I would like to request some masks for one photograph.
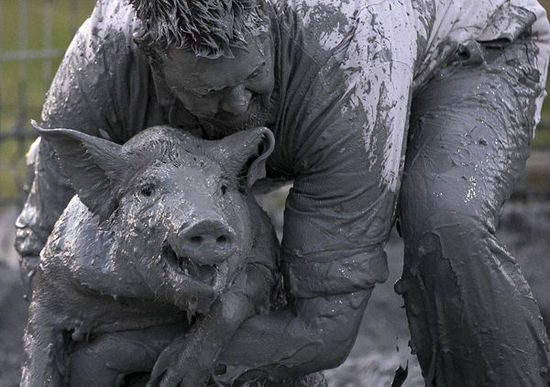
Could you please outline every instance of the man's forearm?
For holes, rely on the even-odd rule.
[[[60,173],[53,152],[48,145],[38,139],[33,145],[29,153],[32,164],[27,169],[28,178],[33,180],[23,209],[16,221],[16,234],[15,247],[21,256],[21,274],[27,297],[30,297],[32,286],[32,279],[35,267],[38,265],[40,252],[46,241],[52,229],[55,222],[73,195],[73,191],[67,180]]]
[[[69,182],[60,172],[54,152],[46,141],[40,141],[37,154],[34,160],[35,164],[32,171],[34,179],[24,207],[16,222],[17,233],[16,248],[22,256],[38,256],[50,233],[56,221],[72,196],[74,192]]]
[[[227,367],[227,375],[234,377],[250,372],[252,376],[258,374],[271,380],[279,380],[337,366],[345,360],[354,343],[364,310],[373,288],[349,294],[298,300],[294,312],[289,307],[266,315],[257,315],[246,321],[233,337],[222,354],[219,363]]]

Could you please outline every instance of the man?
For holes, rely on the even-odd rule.
[[[387,278],[384,248],[399,203],[398,217],[406,249],[403,278],[395,287],[405,298],[413,349],[417,353],[427,384],[442,386],[544,386],[549,381],[548,341],[537,305],[516,263],[494,235],[499,211],[526,159],[543,98],[550,36],[544,11],[535,0],[423,0],[338,2],[318,0],[268,2],[248,0],[194,1],[99,0],[92,16],[80,29],[67,52],[46,99],[41,120],[46,127],[67,127],[122,143],[145,127],[162,123],[182,128],[204,138],[217,138],[249,126],[266,125],[275,133],[277,147],[267,164],[269,178],[295,181],[286,204],[282,251],[290,307],[249,319],[219,359],[227,381],[242,374],[276,380],[337,366],[349,353],[374,284]],[[51,149],[43,142],[38,150],[33,187],[18,222],[17,244],[24,267],[31,270],[53,224],[73,193],[56,165]],[[180,381],[177,370],[166,371],[164,385],[177,385]]]

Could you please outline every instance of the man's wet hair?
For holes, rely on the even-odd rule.
[[[256,35],[267,30],[266,22],[265,5],[262,0],[129,0],[142,24],[142,30],[135,36],[135,40],[142,49],[149,53],[156,51],[170,49],[190,49],[198,56],[210,58],[233,57],[232,49],[246,47],[246,38],[248,34]]]

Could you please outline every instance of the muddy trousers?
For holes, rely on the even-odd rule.
[[[399,218],[405,245],[404,275],[395,288],[403,294],[412,338],[412,346],[418,357],[427,385],[448,386],[548,386],[548,340],[538,307],[516,261],[495,235],[499,213],[528,157],[537,100],[542,87],[539,72],[530,67],[535,50],[530,41],[521,41],[502,47],[488,47],[475,42],[461,49],[458,55],[414,96],[405,168],[399,206]]]

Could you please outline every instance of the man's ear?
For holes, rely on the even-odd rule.
[[[106,140],[69,129],[42,129],[35,121],[31,121],[39,135],[51,145],[57,154],[62,173],[68,177],[80,199],[94,214],[99,215],[101,221],[106,220],[118,206],[118,196],[124,184],[125,177],[129,171],[130,163],[125,160],[121,153],[122,146]]]

